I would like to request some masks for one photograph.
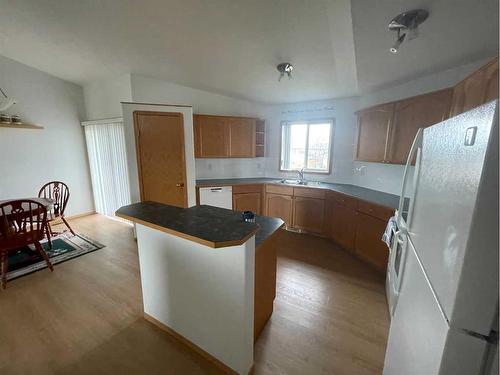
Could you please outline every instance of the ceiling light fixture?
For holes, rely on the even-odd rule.
[[[289,79],[293,78],[292,77],[291,72],[292,74],[293,66],[294,65],[284,62],[286,63],[281,63],[277,65],[277,69],[280,73],[280,75],[278,81],[282,81],[281,80],[286,73]]]
[[[428,10],[419,9],[404,12],[395,17],[389,22],[388,27],[390,31],[397,31],[397,38],[395,44],[390,48],[390,52],[397,54],[400,46],[405,39],[410,40],[415,39],[418,35],[418,26],[422,23],[428,18],[429,14]],[[406,33],[402,33],[403,30]],[[406,39],[407,33],[408,37]]]

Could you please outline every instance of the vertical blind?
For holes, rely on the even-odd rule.
[[[129,180],[125,147],[125,141],[123,121],[119,119],[97,121],[83,123],[84,127],[88,154],[95,206],[97,212],[109,216],[114,216],[115,211],[122,206],[130,204],[131,200],[130,195]]]

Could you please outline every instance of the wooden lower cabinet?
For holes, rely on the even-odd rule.
[[[261,215],[263,210],[262,208],[263,204],[263,186],[260,184],[251,184],[247,185],[237,185],[233,186],[233,210],[240,211],[251,211],[257,214],[257,215]]]
[[[356,211],[333,200],[331,201],[327,201],[325,225],[325,233],[337,243],[344,248],[353,251],[355,246],[356,224]]]
[[[324,224],[325,202],[323,199],[300,197],[294,197],[293,212],[293,227],[299,229],[309,232],[318,233],[323,233]]]
[[[293,197],[288,195],[275,194],[271,193],[266,193],[266,215],[268,216],[281,218],[287,226],[292,226],[293,201]]]
[[[355,253],[361,258],[367,261],[380,270],[385,270],[387,266],[389,251],[385,243],[380,240],[385,229],[387,222],[378,218],[366,214],[358,211],[356,214]]]
[[[239,193],[233,194],[233,210],[240,211],[251,211],[257,214],[257,215],[261,215],[261,208],[262,204],[261,199],[262,194],[259,192],[251,192],[247,193]]]
[[[280,231],[277,231],[269,238],[261,244],[255,250],[255,267],[254,290],[254,342],[257,340],[273,312],[273,304],[276,294],[277,250],[277,239],[280,235]]]

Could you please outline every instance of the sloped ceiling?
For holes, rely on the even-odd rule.
[[[264,103],[283,103],[352,96],[392,83],[495,54],[498,41],[498,2],[494,0],[461,1],[333,0],[115,0],[84,1],[50,0],[0,0],[0,54],[72,82],[84,84],[129,73],[143,74],[188,86]],[[394,38],[385,28],[389,19],[400,12],[415,7],[426,7],[432,14],[422,27],[420,37],[403,46],[400,55],[394,56],[387,52]],[[279,83],[275,65],[287,60],[295,65],[293,80],[284,79]]]
[[[371,91],[407,80],[485,58],[494,56],[498,54],[499,17],[498,0],[441,0],[437,1],[403,0],[380,1],[376,0],[352,0],[352,13],[355,49],[359,87],[360,92]],[[387,31],[387,25],[393,17],[405,11],[420,8],[427,9],[431,15],[421,26],[417,38],[403,43],[397,55],[391,54],[389,49],[395,41],[395,34]]]

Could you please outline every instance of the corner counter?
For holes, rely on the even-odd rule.
[[[284,224],[281,219],[258,216],[255,223],[244,222],[240,212],[204,205],[187,208],[180,208],[153,202],[144,202],[121,207],[115,215],[136,223],[137,238],[145,318],[186,344],[193,350],[212,361],[226,373],[247,374],[253,370],[253,345],[271,315],[276,291],[276,261],[275,234]]]

